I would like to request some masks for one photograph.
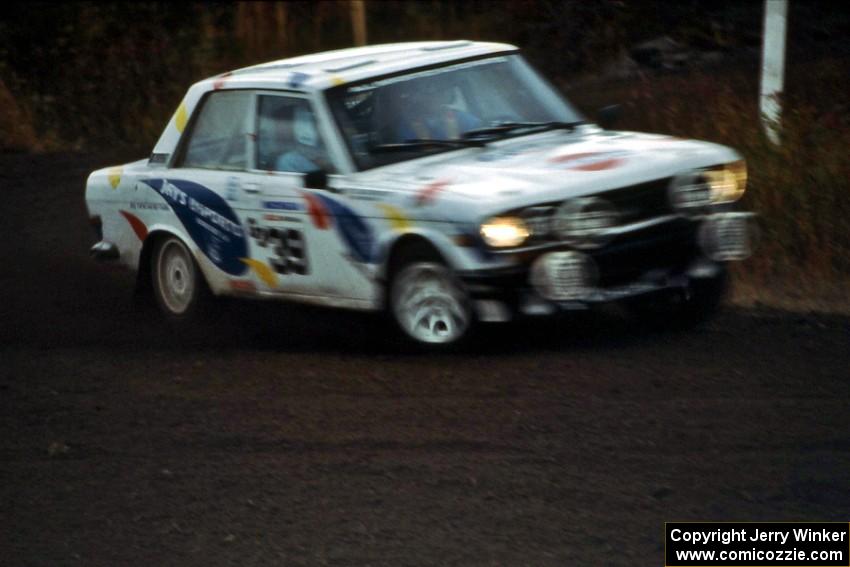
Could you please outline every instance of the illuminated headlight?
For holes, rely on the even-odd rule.
[[[742,160],[727,164],[719,168],[710,169],[703,172],[711,190],[711,201],[714,203],[724,203],[738,200],[745,193],[747,178],[747,172],[746,163]]]
[[[529,229],[521,218],[508,216],[491,218],[481,225],[480,233],[485,242],[491,247],[500,248],[519,246],[529,237],[530,233]]]
[[[595,197],[586,197],[567,200],[557,210],[554,217],[553,229],[561,239],[577,247],[592,247],[599,246],[605,243],[605,233],[611,228],[616,226],[618,221],[618,215],[613,205],[603,199]]]

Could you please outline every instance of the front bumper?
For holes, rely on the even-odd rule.
[[[751,230],[746,229],[751,213],[719,213],[695,219],[676,216],[646,223],[632,230],[616,229],[617,233],[603,246],[594,250],[577,251],[564,244],[550,244],[532,249],[519,250],[508,255],[513,264],[508,267],[463,272],[459,274],[482,314],[503,313],[547,314],[562,310],[585,309],[595,304],[614,302],[646,295],[686,290],[694,280],[716,277],[723,271],[725,262],[745,258],[751,250]],[[490,320],[505,320],[505,316],[484,316]]]

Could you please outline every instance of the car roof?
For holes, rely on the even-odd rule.
[[[452,61],[518,51],[516,47],[510,44],[459,40],[397,43],[342,49],[278,60],[231,71],[200,81],[191,86],[154,147],[153,154],[169,156],[175,151],[180,138],[199,101],[210,91],[232,89],[282,89],[307,93],[311,93],[344,84],[421,67],[446,63]],[[152,163],[165,162],[163,158]]]
[[[343,49],[306,55],[264,63],[231,71],[208,79],[198,84],[210,82],[213,88],[246,88],[255,87],[284,88],[307,91],[321,90],[344,83],[419,67],[472,57],[483,56],[500,52],[517,51],[516,47],[509,44],[459,40],[445,41],[412,42],[376,45]]]

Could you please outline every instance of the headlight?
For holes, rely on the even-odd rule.
[[[674,210],[687,215],[696,214],[702,214],[712,202],[712,191],[705,171],[698,171],[694,170],[680,174],[673,178],[670,185],[670,200]]]
[[[745,162],[741,160],[720,166],[706,169],[689,171],[673,177],[670,187],[670,200],[675,210],[687,214],[704,214],[708,205],[732,202],[740,198],[745,191],[747,174]]]
[[[584,197],[565,200],[555,213],[554,222],[554,230],[563,241],[580,248],[592,248],[604,245],[610,236],[609,229],[616,226],[618,222],[618,213],[612,204],[605,200],[597,197]]]
[[[529,236],[530,232],[523,220],[517,217],[506,217],[494,217],[489,219],[481,225],[480,233],[486,243],[490,246],[497,248],[520,246]]]
[[[714,203],[724,203],[738,200],[743,194],[746,188],[747,176],[746,163],[742,160],[727,164],[719,168],[711,169],[704,172],[704,176],[709,184],[711,191],[711,201]]]

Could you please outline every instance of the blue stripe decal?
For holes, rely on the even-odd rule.
[[[191,181],[175,179],[151,179],[142,181],[159,193],[167,202],[179,219],[192,239],[214,265],[230,275],[241,275],[249,269],[240,259],[248,256],[248,245],[246,233],[235,213],[222,197],[208,188]]]

